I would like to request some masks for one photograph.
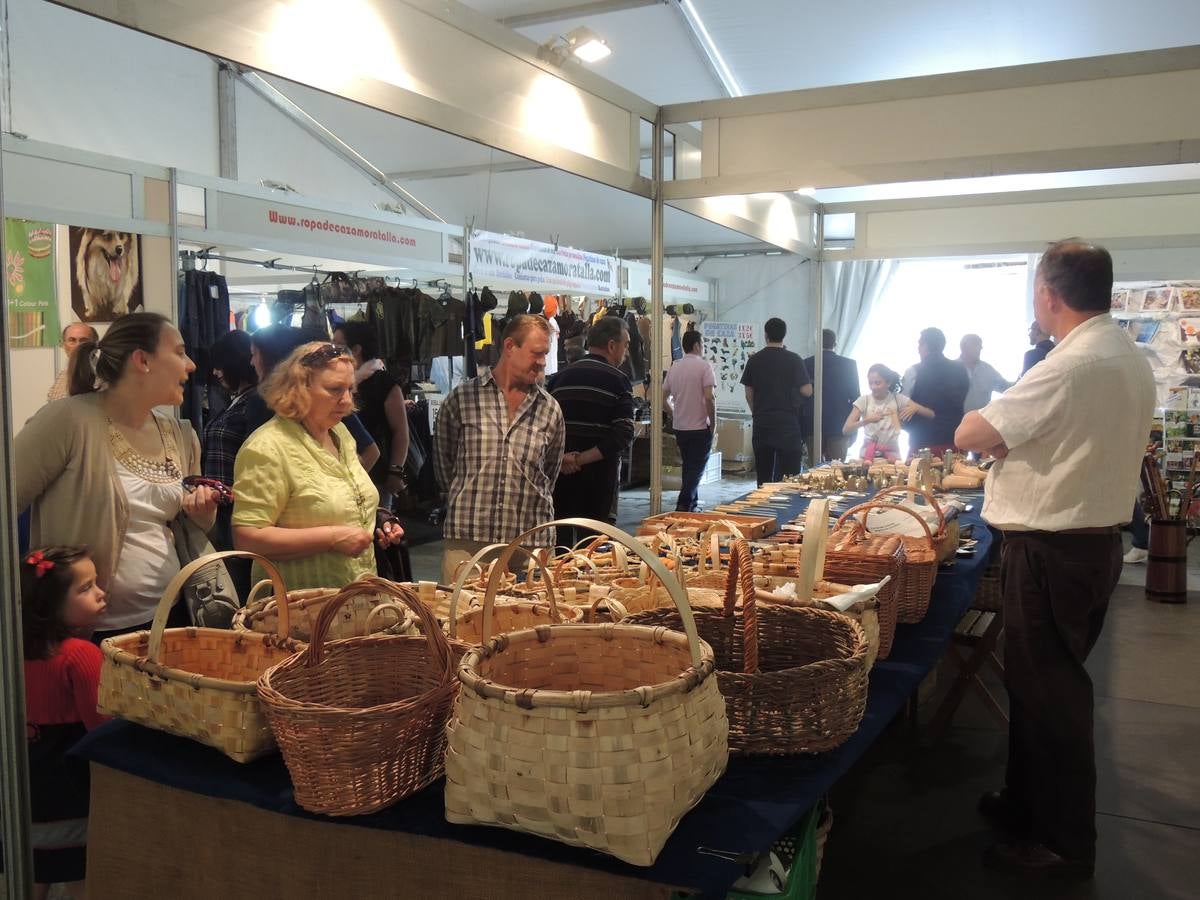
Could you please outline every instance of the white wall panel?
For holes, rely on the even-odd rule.
[[[217,173],[215,67],[207,56],[37,0],[8,0],[13,130],[40,141],[209,174]]]

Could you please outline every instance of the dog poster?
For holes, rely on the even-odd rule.
[[[141,236],[128,232],[71,226],[69,230],[69,243],[71,263],[71,289],[72,307],[81,322],[110,322],[143,307],[141,271]]]

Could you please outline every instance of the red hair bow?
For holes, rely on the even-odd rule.
[[[42,551],[35,551],[28,556],[25,561],[29,565],[35,568],[37,578],[41,578],[49,571],[55,567],[55,561],[47,559]]]

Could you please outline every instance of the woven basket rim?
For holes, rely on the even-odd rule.
[[[271,675],[307,668],[307,653],[297,653],[266,670],[257,678],[256,687],[260,699],[269,709],[284,710],[290,714],[311,713],[315,715],[350,716],[365,718],[381,715],[389,716],[428,701],[441,693],[454,690],[458,687],[452,676],[433,688],[408,698],[368,707],[343,707],[297,700],[286,695],[271,685]],[[423,650],[427,648],[428,643],[423,633],[414,635],[394,635],[378,634],[325,641],[324,648],[326,662],[349,650],[402,641],[417,644]]]
[[[633,637],[638,640],[677,646],[687,654],[690,645],[685,634],[662,627],[636,625],[623,622],[586,625],[541,625],[499,635],[483,645],[473,647],[462,657],[456,674],[463,687],[484,698],[497,699],[526,708],[557,708],[592,709],[646,706],[661,698],[691,692],[715,672],[715,657],[712,649],[706,642],[700,641],[701,666],[698,670],[690,664],[669,681],[618,691],[571,691],[528,689],[502,685],[483,677],[477,670],[481,663],[504,653],[513,645],[530,644],[550,645],[557,631],[575,637],[592,637],[605,641],[615,639],[618,635]]]
[[[151,637],[148,629],[104,639],[100,648],[103,656],[115,665],[134,669],[165,681],[181,682],[198,689],[205,688],[234,693],[254,693],[257,680],[239,681],[215,678],[150,661],[146,656],[132,653],[123,646],[144,640],[148,643]],[[215,637],[236,642],[253,641],[294,654],[306,645],[291,638],[281,640],[275,635],[256,632],[188,626],[183,628],[165,629],[163,637],[182,635],[192,640],[202,637]]]

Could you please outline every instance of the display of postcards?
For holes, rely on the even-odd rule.
[[[1166,311],[1170,309],[1174,289],[1169,287],[1161,287],[1143,291],[1140,309],[1145,312],[1158,311]]]
[[[1168,411],[1187,409],[1189,398],[1189,389],[1185,387],[1169,387],[1164,409]]]
[[[1180,332],[1179,337],[1181,343],[1186,346],[1200,346],[1200,318],[1182,318],[1178,320]]]
[[[1200,287],[1196,286],[1190,286],[1186,287],[1177,287],[1175,291],[1179,310],[1186,311],[1200,311]]]
[[[1123,312],[1127,310],[1130,294],[1130,290],[1113,290],[1111,297],[1111,310]]]
[[[1183,350],[1180,355],[1183,368],[1190,375],[1200,374],[1200,349]]]
[[[1127,321],[1126,327],[1136,343],[1143,344],[1150,344],[1156,336],[1160,327],[1160,320],[1154,319],[1136,319]]]

